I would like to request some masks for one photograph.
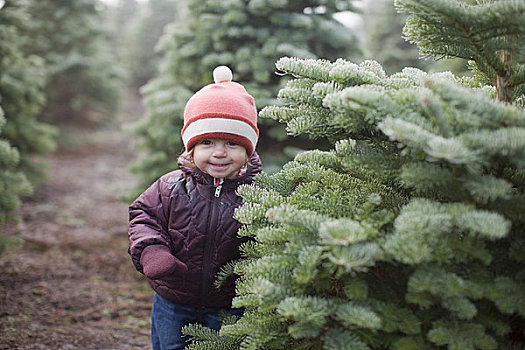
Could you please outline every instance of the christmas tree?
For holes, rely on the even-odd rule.
[[[0,9],[0,106],[3,111],[1,119],[1,138],[17,150],[7,151],[8,156],[0,160],[3,164],[1,171],[21,171],[28,178],[35,181],[41,173],[38,165],[30,159],[31,155],[48,153],[54,150],[56,129],[50,125],[37,121],[37,116],[45,102],[44,83],[44,68],[39,57],[25,55],[22,47],[33,39],[23,35],[30,21],[24,2],[6,1]],[[10,191],[9,186],[14,190],[18,185],[14,183],[10,185],[6,181],[6,193]],[[17,161],[13,163],[13,153],[17,153]],[[24,188],[23,181],[19,181],[20,186]],[[6,194],[5,200],[11,202]],[[17,205],[8,205],[12,209]]]
[[[248,92],[254,97],[259,108],[273,102],[282,81],[274,73],[274,62],[280,57],[286,55],[308,58],[321,58],[331,59],[350,56],[359,52],[356,39],[352,36],[351,31],[333,18],[336,11],[353,10],[352,1],[291,1],[253,0],[211,1],[189,0],[185,21],[174,22],[159,44],[164,55],[157,78],[149,82],[142,90],[147,115],[133,128],[141,141],[140,148],[144,152],[134,165],[133,170],[142,180],[138,193],[159,176],[176,167],[176,159],[183,149],[180,133],[183,122],[183,110],[186,102],[191,95],[203,86],[212,83],[211,73],[217,65],[227,65],[233,70],[235,81],[243,84]],[[259,126],[262,138],[277,140],[282,127],[278,124],[267,121]]]
[[[245,225],[239,234],[253,239],[243,247],[244,260],[226,266],[216,284],[236,273],[239,277],[233,306],[246,308],[244,317],[237,321],[227,318],[219,334],[193,325],[184,330],[195,338],[190,349],[451,349],[519,349],[524,345],[525,291],[525,110],[524,1],[484,1],[472,6],[457,0],[397,0],[398,10],[409,13],[404,33],[427,56],[469,58],[474,77],[464,78],[448,73],[428,73],[411,67],[388,76],[377,62],[369,60],[358,64],[340,59],[336,61],[286,58],[278,60],[277,69],[296,78],[278,93],[283,105],[265,108],[260,115],[286,123],[289,135],[308,134],[315,138],[328,138],[335,145],[331,151],[312,150],[299,155],[277,174],[259,176],[254,186],[238,189],[245,202],[235,215]]]
[[[31,22],[24,34],[33,39],[24,45],[24,52],[27,56],[36,55],[43,58],[46,69],[45,86],[47,100],[41,115],[42,119],[57,124],[64,124],[69,122],[96,123],[106,122],[112,118],[118,107],[121,71],[115,63],[115,57],[109,43],[108,29],[103,26],[104,19],[101,12],[97,8],[97,0],[56,1],[48,0],[27,0],[27,8],[31,17]]]
[[[5,124],[5,120],[2,109],[0,107],[0,187],[2,194],[0,201],[0,224],[7,222],[8,213],[12,210],[17,208],[21,205],[20,197],[31,193],[32,187],[24,174],[17,168],[19,161],[19,153],[16,148],[12,147],[8,141],[4,139],[1,134],[2,128]],[[1,248],[3,237],[0,235],[0,254],[3,249]]]
[[[365,38],[367,53],[367,57],[373,57],[375,61],[381,64],[387,74],[391,74],[399,71],[403,68],[407,66],[428,70],[436,62],[432,60],[424,60],[420,59],[417,47],[409,42],[403,39],[401,32],[406,20],[406,15],[395,11],[394,0],[367,1],[363,16]]]
[[[155,48],[159,38],[162,36],[166,25],[182,18],[182,13],[185,9],[184,2],[179,0],[149,0],[143,7],[139,14],[137,22],[133,27],[127,37],[127,40],[123,40],[122,44],[126,50],[125,61],[128,65],[128,69],[131,76],[131,83],[135,86],[139,87],[145,84],[156,75],[158,64],[162,57],[161,53]]]
[[[28,179],[33,180],[38,175],[37,167],[31,159],[31,155],[44,153],[52,151],[55,145],[53,138],[56,130],[49,125],[38,122],[36,116],[44,102],[43,81],[43,71],[38,57],[26,57],[21,50],[21,45],[28,39],[20,34],[28,20],[23,4],[15,1],[0,2],[0,224],[12,221],[11,212],[21,206],[21,198],[32,193],[32,184]],[[0,253],[7,249],[14,243],[19,243],[20,239],[4,236],[0,234]]]

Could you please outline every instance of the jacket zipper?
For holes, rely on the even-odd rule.
[[[219,197],[222,189],[222,185],[224,180],[222,179],[215,179],[215,185],[216,187],[214,195],[215,197]]]
[[[219,199],[222,189],[223,179],[215,179],[215,188],[210,217],[209,224],[209,232],[207,236],[204,250],[203,263],[202,275],[201,298],[201,305],[204,306],[205,304],[205,297],[207,296],[208,286],[210,282],[210,274],[213,249],[216,236],[216,232],[218,225],[218,218],[220,199]]]

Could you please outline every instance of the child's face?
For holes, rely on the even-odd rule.
[[[249,159],[245,148],[233,142],[219,139],[208,139],[200,142],[194,146],[193,156],[193,160],[197,168],[215,178],[223,178],[232,179],[236,177],[240,170],[246,163]]]

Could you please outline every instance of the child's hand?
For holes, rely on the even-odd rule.
[[[143,271],[145,276],[151,279],[159,279],[175,273],[183,273],[187,271],[187,266],[170,253],[169,248],[163,245],[153,245],[145,248],[141,256],[141,263],[143,267]]]

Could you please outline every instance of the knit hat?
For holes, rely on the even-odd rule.
[[[248,94],[242,85],[232,81],[232,72],[227,66],[219,66],[213,70],[214,84],[207,85],[193,95],[187,103],[184,112],[184,126],[181,132],[183,141],[187,151],[200,141],[213,138],[229,140],[245,147],[249,155],[253,154],[258,140],[259,132],[257,125],[257,110],[252,96]]]

